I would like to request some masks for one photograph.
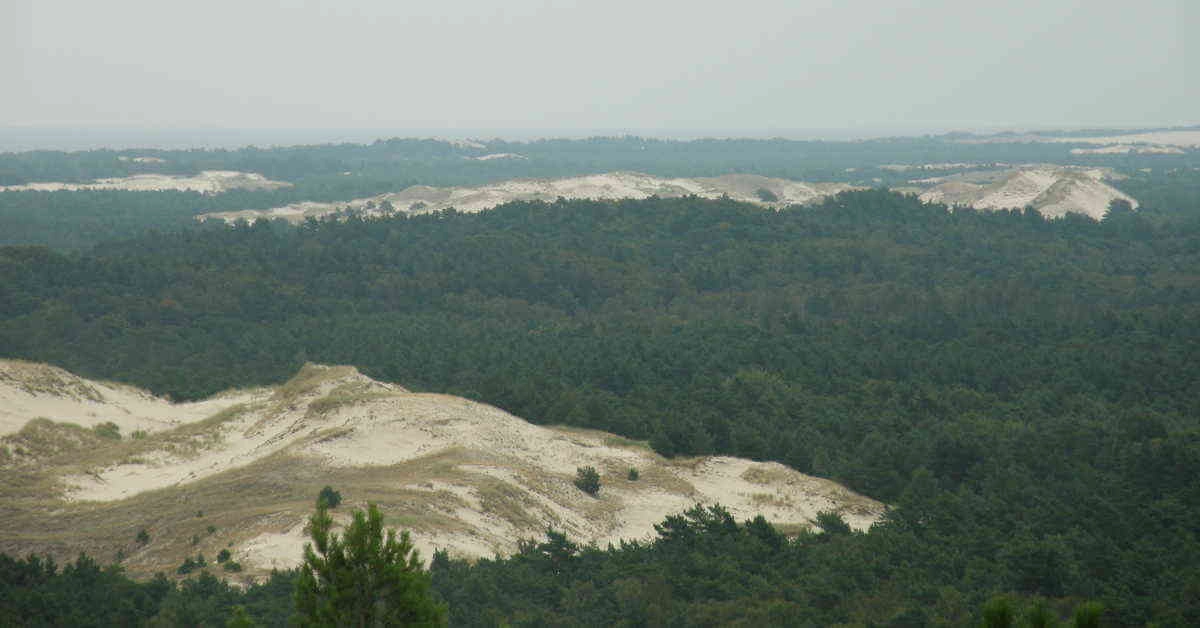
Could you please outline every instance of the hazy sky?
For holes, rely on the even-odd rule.
[[[1200,54],[1195,39],[1200,26],[1200,0],[1088,0],[706,1],[603,0],[595,2],[402,0],[272,1],[237,0],[0,0],[0,74],[5,86],[0,102],[0,126],[48,125],[69,126],[403,129],[445,131],[457,129],[518,130],[736,130],[766,132],[805,129],[921,130],[989,127],[1194,124],[1200,121]]]

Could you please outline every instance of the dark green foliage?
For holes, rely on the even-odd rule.
[[[119,566],[100,567],[86,555],[60,569],[52,561],[32,556],[24,560],[14,560],[0,553],[0,626],[79,626],[83,627],[138,626],[224,626],[238,605],[243,607],[245,616],[256,625],[283,627],[292,613],[292,594],[296,572],[273,572],[266,581],[242,589],[228,584],[205,572],[176,585],[161,575],[144,582],[135,582],[126,577]]]
[[[848,536],[818,543],[815,535],[804,533],[790,541],[760,517],[740,525],[720,506],[697,506],[657,524],[658,537],[650,542],[626,542],[607,550],[578,546],[551,530],[542,542],[524,542],[519,553],[506,560],[480,560],[473,565],[436,554],[432,566],[435,589],[449,602],[451,625],[827,625],[854,622],[838,602],[852,586],[863,586],[900,576],[891,565],[880,564],[876,570],[845,567],[847,559],[861,551],[843,542]],[[870,608],[868,617],[879,623],[897,614]]]
[[[601,487],[599,474],[593,466],[578,467],[574,481],[574,485],[580,490],[593,496],[597,495]]]
[[[119,566],[101,567],[87,555],[80,555],[75,562],[65,564],[60,571],[52,560],[32,556],[24,560],[14,560],[0,553],[0,626],[67,626],[96,627],[141,625],[156,613],[163,599],[174,586],[162,577],[140,585],[126,578]]]
[[[960,597],[949,588],[932,589],[918,581],[922,574],[901,562],[910,550],[897,545],[894,535],[826,535],[803,532],[789,540],[760,517],[738,525],[724,508],[696,506],[657,525],[658,537],[649,542],[626,542],[606,550],[574,544],[563,534],[550,529],[542,541],[520,541],[518,552],[510,558],[470,562],[450,559],[445,552],[434,553],[431,570],[434,595],[450,602],[451,625],[828,625],[839,624],[905,626],[943,625],[1052,626],[1074,606],[1074,626],[1098,627],[1104,608],[1095,602],[1052,601],[1010,595]],[[77,568],[58,571],[52,562],[34,558],[16,562],[0,554],[0,621],[7,617],[34,617],[18,625],[66,625],[67,617],[126,618],[120,625],[219,625],[236,614],[262,625],[284,626],[292,614],[298,572],[273,572],[267,581],[239,590],[205,572],[176,586],[161,578],[139,584],[127,580],[116,567],[97,572],[86,559],[82,579]],[[877,599],[847,606],[857,590],[881,590],[895,596],[897,586],[908,587],[910,604],[895,609]],[[1172,620],[1163,625],[1190,625],[1187,621]]]
[[[223,563],[229,560],[231,556],[231,552],[227,549],[222,549],[218,554],[216,559],[218,563]]]
[[[777,202],[781,199],[773,192],[766,188],[760,188],[754,193],[762,202]]]
[[[247,612],[244,606],[239,605],[233,607],[229,621],[225,624],[226,628],[253,628],[257,625]]]
[[[1023,625],[1029,628],[1054,628],[1059,625],[1059,620],[1056,614],[1049,606],[1044,599],[1035,599],[1026,609],[1023,615]]]
[[[150,537],[146,529],[142,528],[138,532],[135,539],[139,545],[144,545],[149,543]]]
[[[1074,612],[1073,619],[1073,628],[1100,628],[1104,607],[1100,602],[1085,602],[1077,607]]]
[[[822,511],[817,513],[816,524],[825,534],[832,535],[839,535],[848,534],[852,531],[849,525],[837,511]]]
[[[627,478],[630,482],[638,481],[639,477],[639,471],[635,468],[631,467],[628,471]]]
[[[232,585],[205,571],[194,577],[184,580],[176,587],[172,587],[164,598],[155,615],[146,625],[154,627],[195,626],[224,626],[232,614],[233,606],[244,605],[250,610],[250,605],[246,603],[248,595]],[[277,619],[268,625],[282,625],[281,619]]]
[[[180,575],[186,575],[203,568],[208,565],[207,564],[202,554],[197,554],[196,558],[187,557],[176,570],[176,573]]]
[[[1016,613],[1013,602],[1008,596],[996,596],[989,600],[984,607],[982,612],[984,628],[1015,628]]]
[[[1099,602],[1086,601],[1074,606],[1072,621],[1065,623],[1060,619],[1060,614],[1048,600],[1041,598],[1022,599],[1007,595],[997,595],[988,600],[982,609],[982,625],[987,627],[1008,628],[1054,628],[1058,626],[1068,625],[1077,628],[1085,627],[1099,628],[1103,607]],[[1070,608],[1060,605],[1059,608]]]
[[[320,490],[317,500],[317,508],[323,507],[332,509],[337,507],[341,503],[342,499],[340,492],[327,485]]]
[[[295,599],[298,626],[429,626],[445,624],[446,608],[435,601],[429,591],[430,579],[412,545],[407,530],[397,536],[394,530],[384,531],[381,512],[372,503],[365,512],[355,509],[352,522],[341,537],[331,531],[332,519],[322,505],[310,519],[309,530],[313,543],[305,545],[304,560],[296,582]]]
[[[233,560],[229,560],[223,564],[224,571],[235,573],[237,572],[241,572],[243,568],[239,562]]]

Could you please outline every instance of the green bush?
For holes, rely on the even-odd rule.
[[[327,485],[323,488],[321,490],[318,496],[317,503],[318,509],[323,505],[328,508],[335,508],[341,503],[342,499],[340,492]]]
[[[150,537],[146,529],[142,527],[138,532],[135,538],[138,544],[145,545],[149,543]]]
[[[228,549],[222,549],[218,554],[216,559],[218,563],[224,563],[230,559],[231,555]]]
[[[600,489],[600,478],[596,469],[591,466],[577,468],[577,473],[574,482],[575,486],[586,493],[593,496],[597,495]]]
[[[628,472],[628,477],[627,475],[629,481],[636,481],[640,478],[639,473],[636,468],[631,467]]]
[[[200,556],[200,561],[195,560],[189,556],[184,561],[177,569],[176,573],[180,575],[187,575],[204,566],[203,558]]]

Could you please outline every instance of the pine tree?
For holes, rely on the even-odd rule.
[[[383,529],[383,518],[376,505],[370,504],[366,513],[355,509],[352,522],[341,537],[331,531],[333,521],[323,504],[310,519],[309,530],[313,543],[306,544],[304,562],[296,583],[295,600],[298,624],[304,626],[445,626],[447,611],[445,606],[436,602],[430,594],[430,577],[424,568],[406,530],[397,537],[395,530]]]

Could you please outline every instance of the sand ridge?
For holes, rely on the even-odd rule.
[[[268,209],[210,213],[197,216],[198,220],[248,221],[282,219],[292,222],[342,213],[370,216],[428,213],[452,208],[462,212],[480,212],[512,201],[539,201],[552,202],[560,198],[605,200],[644,199],[653,196],[669,198],[693,195],[713,199],[725,196],[735,200],[776,208],[789,205],[811,203],[843,191],[862,188],[842,183],[810,183],[745,174],[728,175],[704,178],[665,178],[634,172],[614,172],[556,179],[514,179],[476,187],[437,187],[418,185],[396,192],[342,202],[325,203],[303,202]]]
[[[986,210],[1034,208],[1047,218],[1057,218],[1069,213],[1079,213],[1098,220],[1103,218],[1111,202],[1118,199],[1128,201],[1134,209],[1139,206],[1136,200],[1105,182],[1113,174],[1106,169],[1045,165],[1033,165],[1008,169],[963,173],[955,175],[917,180],[914,184],[929,186],[918,197],[925,202],[964,206]]]
[[[83,379],[57,367],[17,360],[0,360],[0,436],[16,433],[32,418],[44,417],[61,422],[72,422],[88,428],[107,422],[115,423],[124,435],[140,430],[150,433],[169,429],[200,420],[233,406],[250,401],[264,393],[258,390],[231,391],[194,403],[173,403],[137,388],[121,384]]]
[[[84,183],[48,182],[36,182],[18,185],[0,186],[0,191],[78,191],[83,190],[176,191],[192,191],[208,194],[214,194],[235,189],[268,190],[288,187],[293,184],[268,179],[261,174],[230,171],[207,170],[194,175],[138,174],[125,177],[103,178]]]
[[[172,414],[179,407],[134,390],[142,414],[171,426],[139,443],[120,442],[121,455],[91,454],[87,468],[63,462],[45,469],[61,488],[57,508],[94,510],[99,506],[188,497],[196,510],[220,518],[222,505],[201,496],[215,483],[236,488],[270,476],[285,484],[278,489],[292,495],[288,478],[318,483],[327,476],[355,507],[370,501],[379,503],[391,525],[408,529],[427,560],[437,548],[468,559],[513,553],[520,538],[538,538],[548,527],[564,531],[575,541],[602,545],[654,536],[653,525],[698,503],[721,503],[740,521],[759,515],[792,528],[810,525],[820,510],[836,510],[856,529],[866,529],[883,515],[884,505],[827,480],[807,476],[781,465],[723,456],[665,460],[643,444],[593,430],[536,426],[493,406],[453,396],[410,392],[399,386],[373,381],[350,367],[308,366],[282,386],[227,395],[200,403],[216,414],[205,416],[198,406]],[[240,504],[246,515],[229,516],[220,528],[236,531],[223,539],[252,574],[297,564],[306,538],[303,531],[315,494],[303,488],[301,497],[217,495]],[[67,383],[62,389],[96,389],[113,406],[118,400],[106,387],[47,366],[19,364],[24,369],[46,368]],[[603,487],[597,496],[587,495],[573,485],[574,472],[583,465],[598,469]],[[52,406],[11,405],[12,395],[1,398],[11,417],[32,411],[53,420],[67,419]],[[143,549],[145,569],[179,559],[184,548]],[[339,521],[348,519],[348,509],[335,511]],[[636,481],[629,478],[630,468],[639,471]]]

